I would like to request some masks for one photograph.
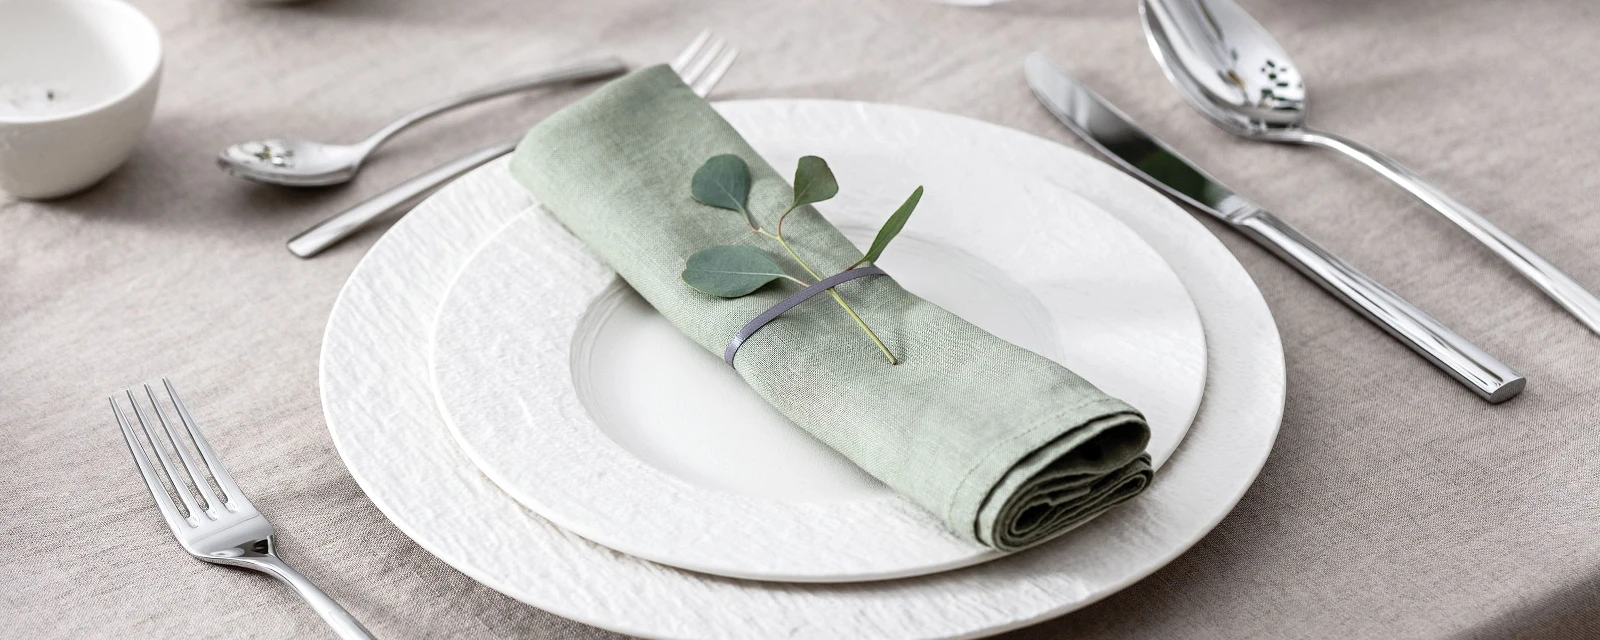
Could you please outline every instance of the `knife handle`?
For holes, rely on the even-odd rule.
[[[1503,402],[1519,394],[1526,385],[1525,377],[1326,250],[1271,213],[1260,209],[1233,219],[1233,224],[1246,234],[1294,266],[1305,275],[1447,373],[1491,404]]]

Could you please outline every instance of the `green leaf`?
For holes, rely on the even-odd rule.
[[[919,186],[911,195],[889,218],[881,228],[870,247],[862,259],[851,267],[878,259],[887,246],[898,234],[902,230],[911,214],[919,202],[923,192],[923,187]]]
[[[692,179],[691,190],[694,199],[706,205],[744,213],[752,229],[759,226],[746,207],[750,186],[750,175],[748,165],[736,155],[726,154],[711,157],[697,170]]]
[[[734,298],[746,295],[776,279],[789,277],[765,251],[746,245],[721,245],[711,247],[695,253],[688,259],[682,278],[691,287],[703,293],[724,298]]]
[[[832,199],[839,192],[839,185],[825,160],[816,156],[806,156],[800,158],[795,175],[791,208]]]

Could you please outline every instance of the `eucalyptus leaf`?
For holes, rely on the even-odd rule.
[[[746,245],[718,245],[696,252],[687,261],[682,277],[689,286],[703,293],[724,298],[734,298],[746,295],[776,279],[789,277],[770,255],[758,248]]]
[[[919,202],[923,192],[923,187],[919,186],[908,198],[890,217],[880,229],[869,249],[861,260],[856,263],[857,265],[877,260],[888,245],[904,227],[909,217]]]
[[[754,217],[746,208],[751,181],[748,164],[736,155],[725,154],[711,157],[697,170],[692,179],[691,190],[694,199],[706,205],[744,213],[750,226],[754,228],[759,227]]]
[[[839,192],[839,186],[835,177],[825,160],[816,156],[805,156],[799,160],[793,184],[793,194],[792,207],[824,201],[833,198]]]

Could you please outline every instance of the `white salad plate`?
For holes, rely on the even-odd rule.
[[[542,211],[515,218],[466,263],[439,309],[431,353],[438,407],[463,450],[485,474],[516,500],[559,526],[615,550],[672,566],[730,577],[791,582],[854,582],[928,574],[1000,558],[1000,552],[950,532],[937,517],[879,482],[773,410],[721,359],[677,331],[551,216]],[[1199,318],[1182,283],[1159,254],[1121,221],[1071,192],[1049,183],[1048,166],[1021,171],[972,156],[972,149],[952,148],[940,137],[909,136],[865,144],[856,130],[809,119],[750,139],[757,152],[783,172],[805,154],[826,157],[844,188],[818,209],[863,249],[871,242],[877,226],[918,183],[928,188],[910,222],[878,263],[908,290],[1019,346],[1051,358],[1141,410],[1151,425],[1150,453],[1158,470],[1187,432],[1204,390],[1205,342]],[[864,339],[841,311],[840,340]]]
[[[983,122],[910,108],[836,101],[759,100],[719,103],[718,110],[759,149],[763,139],[793,138],[793,130],[846,129],[867,149],[914,137],[934,137],[976,163],[991,163],[1045,176],[1049,185],[1072,192],[1124,222],[1165,259],[1190,294],[1204,330],[1207,354],[1205,394],[1188,433],[1144,494],[1053,542],[975,566],[916,577],[851,584],[747,581],[679,569],[625,555],[567,531],[527,509],[482,473],[462,450],[435,405],[428,354],[432,326],[454,277],[497,232],[518,217],[542,215],[500,162],[487,166],[440,191],[393,227],[353,271],[330,316],[321,363],[322,399],[332,439],[357,483],[397,527],[440,559],[493,589],[553,613],[623,633],[658,638],[952,638],[984,636],[1058,616],[1100,599],[1156,571],[1199,540],[1230,511],[1257,475],[1275,439],[1283,408],[1284,364],[1279,336],[1261,295],[1239,264],[1203,226],[1165,198],[1107,165],[1047,140]]]

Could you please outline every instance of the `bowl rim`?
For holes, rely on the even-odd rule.
[[[154,55],[140,76],[125,89],[109,97],[71,111],[33,115],[7,115],[0,112],[0,125],[35,124],[54,123],[78,118],[103,111],[126,101],[152,84],[159,75],[164,63],[164,44],[159,30],[150,18],[133,5],[123,0],[47,0],[39,4],[75,4],[106,8],[124,13],[118,20],[124,20],[135,29],[144,31],[154,45]],[[0,12],[7,7],[21,7],[28,2],[0,2]]]

